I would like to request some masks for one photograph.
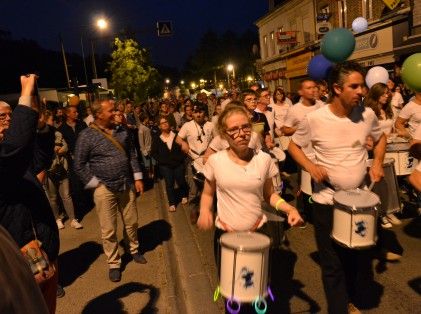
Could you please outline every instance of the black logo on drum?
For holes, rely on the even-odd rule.
[[[254,274],[254,271],[250,270],[246,267],[243,267],[240,272],[240,274],[241,278],[244,280],[244,288],[248,288],[254,286],[253,278]]]
[[[355,222],[356,228],[355,233],[356,233],[363,237],[366,235],[366,229],[367,231],[366,225],[364,221],[358,221],[360,222]]]
[[[407,169],[411,169],[413,166],[413,159],[415,158],[411,157],[408,157]]]

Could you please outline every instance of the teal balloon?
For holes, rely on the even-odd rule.
[[[353,33],[347,29],[343,28],[337,28],[332,30],[325,34],[321,42],[321,52],[325,58],[331,61],[336,63],[345,61],[354,51],[356,42]]]
[[[417,92],[421,92],[421,53],[415,53],[409,57],[405,60],[402,66],[401,72],[401,76],[405,84],[412,90]]]

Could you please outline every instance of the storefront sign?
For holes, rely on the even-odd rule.
[[[316,25],[316,29],[318,34],[324,34],[328,32],[332,29],[332,26],[330,22],[318,22]]]
[[[397,7],[397,5],[402,1],[400,0],[383,0],[383,1],[389,9],[393,10],[393,9]]]
[[[292,44],[296,44],[297,42],[297,31],[288,31],[284,32],[277,32],[277,41],[279,45]]]
[[[301,76],[306,75],[307,71],[307,67],[310,60],[311,60],[312,54],[311,52],[307,52],[298,56],[287,59],[286,65],[286,77],[290,78],[291,77]]]
[[[393,37],[392,26],[372,32],[364,34],[359,36],[355,36],[356,42],[355,49],[349,60],[357,60],[362,58],[366,58],[377,55],[381,54],[382,55],[390,53],[393,49]]]

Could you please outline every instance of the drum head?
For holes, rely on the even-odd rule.
[[[277,147],[275,147],[270,151],[271,153],[272,154],[273,154],[278,161],[284,161],[286,157],[285,153],[284,152],[281,148]]]
[[[386,150],[387,152],[404,151],[408,151],[410,146],[408,142],[406,143],[395,143],[389,144],[386,146]]]
[[[253,232],[229,232],[223,234],[220,238],[221,247],[223,246],[242,251],[259,251],[266,248],[270,246],[270,242],[271,242],[270,238],[265,235],[259,233]]]
[[[370,191],[359,189],[354,189],[356,190],[339,191],[334,194],[333,198],[335,202],[352,208],[364,208],[373,207],[379,204],[380,200],[378,196],[374,193]]]

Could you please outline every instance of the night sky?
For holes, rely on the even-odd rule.
[[[187,58],[195,49],[202,35],[210,29],[218,33],[222,33],[227,30],[241,33],[248,29],[256,29],[254,22],[263,15],[267,13],[268,5],[266,0],[185,0],[181,1],[171,0],[151,0],[147,1],[125,0],[108,0],[104,1],[84,0],[48,0],[36,1],[30,0],[20,1],[0,1],[0,29],[10,31],[15,39],[25,38],[37,41],[42,47],[54,50],[60,50],[58,35],[61,33],[66,51],[81,53],[80,37],[83,33],[85,46],[89,45],[88,37],[93,37],[98,48],[102,52],[108,52],[111,36],[123,28],[128,27],[135,30],[137,39],[143,47],[150,49],[153,61],[157,64],[182,68]],[[156,21],[172,20],[174,33],[172,37],[158,38],[156,34]],[[94,24],[95,17],[107,16],[111,28],[101,35],[96,30]]]

